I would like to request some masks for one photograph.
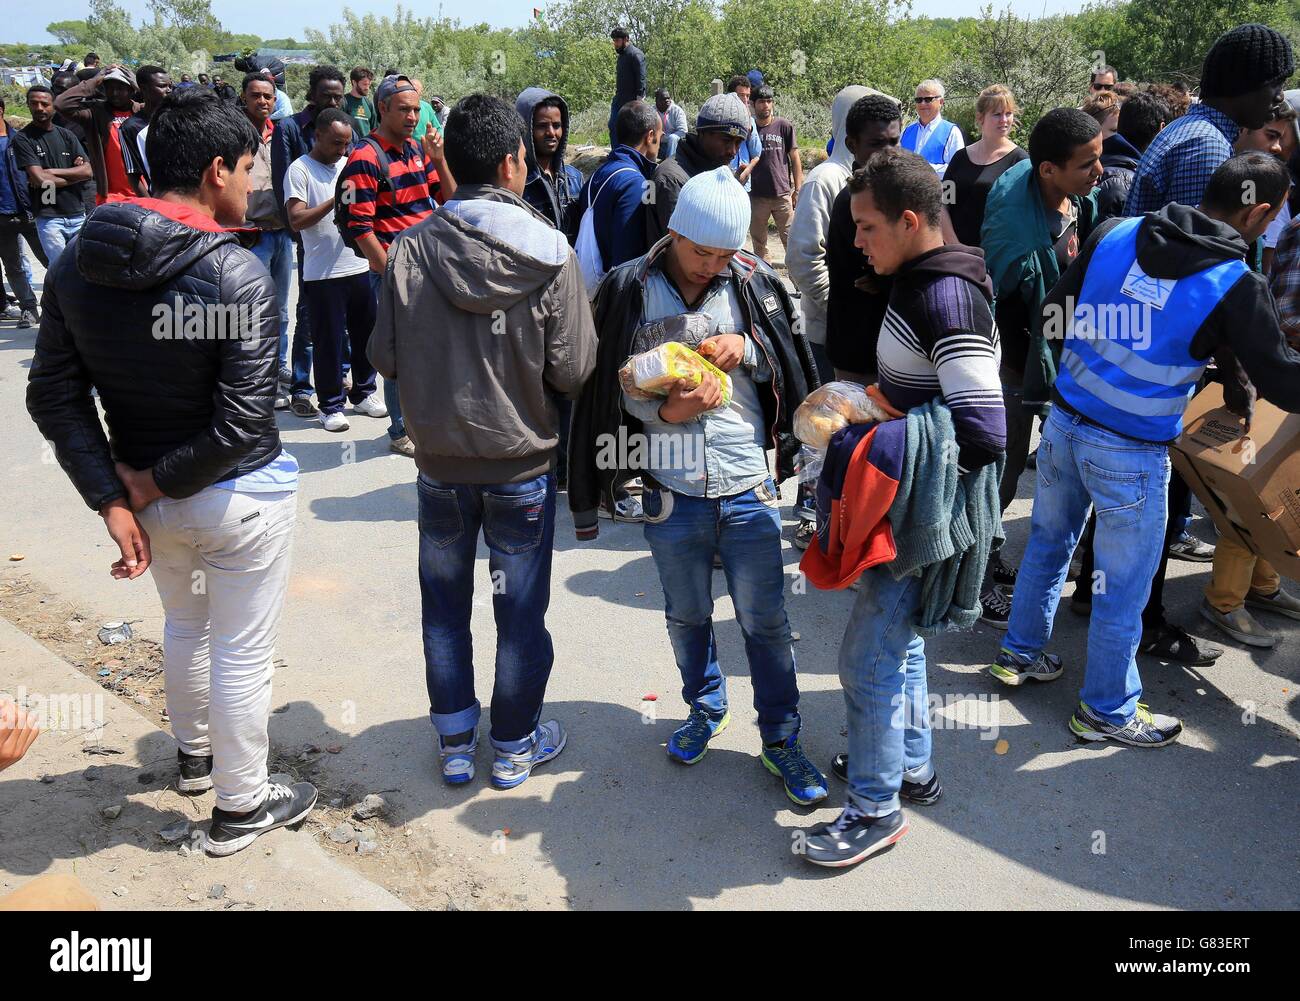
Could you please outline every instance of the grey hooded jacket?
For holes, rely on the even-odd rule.
[[[454,483],[509,483],[536,478],[552,468],[560,435],[555,395],[576,396],[596,364],[596,334],[579,264],[563,235],[514,193],[491,185],[463,185],[436,213],[399,235],[391,246],[368,355],[380,374],[397,379],[407,432],[415,444],[417,468],[429,478]]]

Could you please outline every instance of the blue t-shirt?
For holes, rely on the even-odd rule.
[[[15,215],[19,212],[15,193],[12,188],[10,176],[5,161],[7,154],[7,150],[11,136],[7,133],[0,137],[0,215]]]
[[[294,457],[283,449],[275,459],[253,471],[213,484],[216,488],[239,492],[256,493],[269,493],[292,492],[297,489],[299,467]]]

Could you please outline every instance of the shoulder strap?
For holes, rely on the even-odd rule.
[[[611,179],[619,173],[626,172],[640,172],[631,167],[624,167],[611,172],[603,182],[599,188],[589,201],[588,208],[593,208],[600,194]]]
[[[391,159],[379,141],[374,137],[367,135],[361,139],[359,143],[365,143],[370,145],[374,148],[380,174],[380,185],[392,188],[390,176]]]

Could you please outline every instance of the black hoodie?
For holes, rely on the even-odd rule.
[[[880,389],[897,409],[907,411],[940,396],[951,412],[959,448],[958,465],[965,472],[994,462],[1005,453],[1006,427],[999,368],[999,344],[992,313],[993,289],[981,249],[955,244],[938,247],[907,262],[894,273],[887,308],[876,348]]]
[[[257,258],[241,246],[236,234],[188,207],[152,198],[100,205],[46,276],[40,328],[27,388],[27,409],[86,503],[95,510],[126,493],[114,469],[114,459],[141,471],[152,467],[158,488],[168,497],[185,498],[213,484],[259,468],[281,453],[274,412],[279,330],[274,282]],[[90,390],[97,388],[110,435],[106,437]]]
[[[1287,412],[1300,412],[1300,356],[1287,345],[1265,277],[1250,270],[1234,285],[1205,320],[1190,342],[1190,354],[1199,361],[1215,356],[1225,387],[1225,400],[1234,411],[1247,416],[1255,393]],[[1175,279],[1195,274],[1225,261],[1246,259],[1249,247],[1235,230],[1192,207],[1172,203],[1157,211],[1146,214],[1136,236],[1137,262],[1144,272],[1156,278]],[[1042,302],[1043,316],[1071,315],[1096,245],[1120,220],[1108,220],[1095,230],[1076,259]]]
[[[559,95],[542,88],[532,87],[520,93],[516,102],[516,110],[523,122],[523,138],[526,154],[527,175],[523,199],[546,218],[565,235],[571,246],[575,243],[580,219],[573,207],[584,183],[581,171],[564,161],[569,133],[569,112],[567,104]],[[552,159],[552,175],[543,174],[537,162],[533,137],[533,117],[537,105],[548,99],[558,100],[561,117],[561,138]]]
[[[647,232],[647,246],[652,246],[668,233],[668,225],[681,189],[690,178],[707,171],[711,171],[730,162],[713,163],[700,147],[698,133],[691,132],[680,141],[673,157],[661,162],[656,169],[653,180],[654,192],[649,211],[645,213]]]

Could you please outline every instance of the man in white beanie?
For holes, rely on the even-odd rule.
[[[690,716],[667,742],[668,756],[685,765],[703,759],[710,740],[730,723],[729,706],[713,630],[711,585],[715,554],[719,556],[745,641],[762,744],[760,761],[783,781],[789,799],[806,807],[827,797],[826,780],[799,747],[799,698],[790,628],[784,605],[784,575],[777,487],[768,468],[766,449],[776,449],[778,480],[790,475],[798,446],[791,429],[792,412],[816,381],[811,355],[804,337],[794,331],[793,306],[776,274],[760,259],[740,251],[749,229],[750,211],[746,193],[726,165],[694,176],[680,188],[666,235],[647,254],[608,273],[594,303],[599,340],[597,368],[575,410],[570,461],[570,503],[580,537],[594,522],[595,501],[635,475],[643,476],[644,533],[662,580],[669,634]],[[711,373],[697,386],[679,379],[666,398],[644,399],[622,394],[616,370],[632,355],[674,339],[693,347],[729,376],[730,398]],[[618,440],[632,445],[627,450],[609,446]]]

